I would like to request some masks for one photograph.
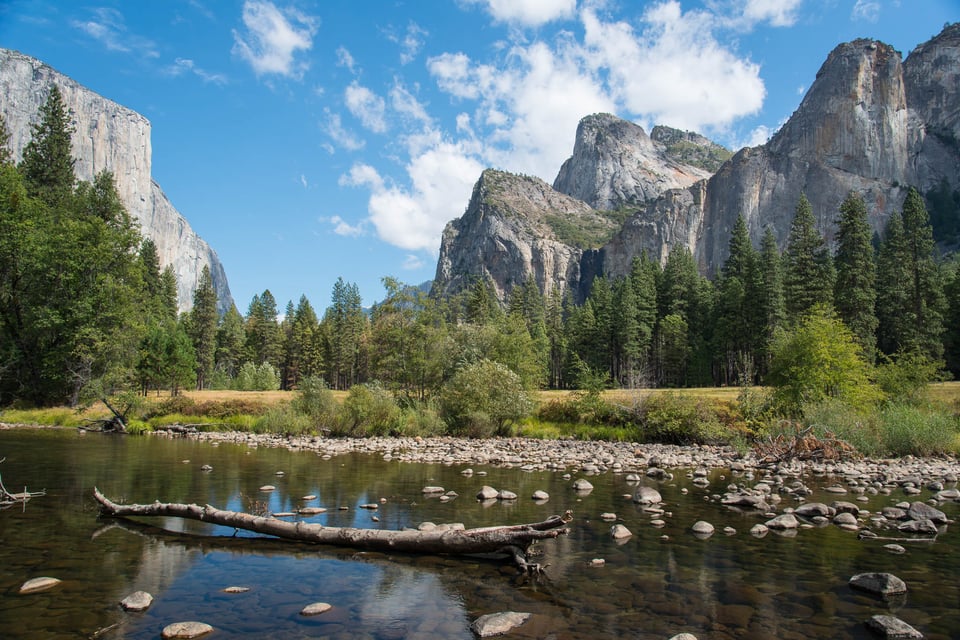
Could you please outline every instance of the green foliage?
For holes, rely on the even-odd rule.
[[[441,417],[437,408],[430,402],[420,402],[412,406],[403,408],[397,434],[399,436],[413,437],[417,436],[424,437],[434,437],[444,435],[447,429],[446,424]]]
[[[37,197],[49,206],[57,207],[70,198],[75,185],[74,162],[71,153],[71,137],[75,130],[72,121],[72,113],[66,106],[59,88],[55,85],[51,85],[47,99],[39,110],[39,121],[32,126],[32,136],[23,151],[23,159],[19,166],[30,195]]]
[[[251,362],[246,362],[241,367],[233,383],[233,389],[243,391],[265,391],[278,390],[280,387],[280,378],[277,369],[271,364],[266,362],[256,365]]]
[[[774,398],[781,410],[788,415],[800,415],[806,405],[814,404],[828,398],[838,399],[858,408],[869,406],[881,399],[882,393],[871,380],[872,366],[864,360],[852,332],[825,306],[816,306],[802,318],[794,329],[782,332],[774,344],[769,381],[775,387]]]
[[[332,392],[320,376],[309,376],[301,379],[295,398],[292,403],[293,409],[309,418],[317,428],[328,428],[337,421],[338,404]]]
[[[208,377],[212,374],[215,362],[217,329],[219,317],[217,309],[217,295],[213,285],[209,267],[204,265],[196,288],[193,297],[193,307],[189,314],[189,335],[192,340],[196,358],[196,382],[198,390],[209,387]]]
[[[834,305],[839,317],[851,330],[856,339],[863,349],[865,357],[872,360],[876,344],[876,332],[878,324],[876,313],[876,269],[872,239],[872,232],[867,219],[866,206],[861,195],[851,192],[841,205],[836,239],[838,245],[835,257],[836,275],[834,294]]]
[[[269,433],[291,435],[299,435],[316,433],[316,427],[310,417],[294,409],[290,403],[283,403],[271,408],[254,422],[252,429],[255,433]]]
[[[956,417],[939,407],[897,402],[890,403],[881,408],[860,410],[841,401],[832,399],[805,407],[805,422],[812,426],[815,434],[822,438],[832,434],[846,441],[864,455],[872,457],[883,457],[913,455],[924,456],[956,453],[960,425]]]
[[[354,436],[376,436],[395,435],[401,428],[401,410],[392,395],[378,383],[367,383],[352,386],[341,408],[338,424],[331,435]]]
[[[801,194],[792,223],[784,256],[784,301],[789,320],[795,321],[817,304],[833,304],[833,286],[835,275],[833,264],[825,242],[817,229],[811,206],[805,195]]]
[[[883,356],[881,362],[877,367],[875,377],[880,388],[891,400],[906,402],[917,402],[930,383],[940,378],[944,362],[934,360],[924,353],[916,351],[898,353],[891,357]]]
[[[715,444],[723,438],[724,430],[715,408],[705,399],[671,393],[655,394],[645,399],[638,409],[645,440],[655,442],[682,445],[704,443]]]
[[[485,359],[481,359],[458,370],[445,385],[440,395],[441,414],[453,433],[469,435],[492,434],[505,435],[507,425],[529,414],[533,409],[533,404],[518,375],[502,364]]]
[[[627,215],[627,210],[618,210],[610,212],[603,212],[598,217],[547,214],[543,219],[561,242],[582,249],[593,249],[601,247],[613,237],[620,228]]]

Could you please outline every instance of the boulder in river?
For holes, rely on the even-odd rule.
[[[895,595],[907,592],[907,586],[904,581],[892,574],[879,572],[857,574],[850,578],[849,586],[878,595],[883,596]]]
[[[482,638],[505,634],[524,623],[531,615],[530,613],[516,612],[502,612],[498,613],[487,614],[479,617],[471,624],[471,628],[476,635]]]

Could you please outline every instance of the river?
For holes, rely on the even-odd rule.
[[[47,490],[45,495],[0,511],[0,638],[159,638],[164,626],[187,619],[206,622],[216,629],[210,638],[342,638],[347,639],[474,638],[469,624],[481,615],[503,611],[531,612],[529,620],[511,632],[510,638],[603,639],[628,638],[664,640],[684,631],[705,639],[854,639],[875,637],[864,624],[873,614],[894,614],[932,639],[960,638],[960,557],[956,524],[944,527],[935,543],[904,543],[906,554],[890,554],[879,541],[860,541],[855,533],[830,525],[756,538],[747,533],[764,516],[732,509],[710,498],[741,479],[724,469],[711,471],[709,487],[700,487],[681,469],[668,481],[641,480],[664,495],[664,526],[650,524],[655,517],[628,499],[637,487],[622,474],[606,473],[587,478],[595,488],[585,495],[571,489],[576,470],[526,472],[515,468],[475,467],[473,476],[462,475],[463,465],[413,464],[357,453],[326,458],[310,452],[204,443],[182,438],[82,435],[74,430],[0,429],[0,476],[9,492]],[[425,522],[460,522],[469,527],[537,521],[572,510],[571,534],[539,544],[537,561],[547,566],[545,579],[521,577],[513,566],[483,559],[389,555],[258,539],[201,523],[159,518],[138,527],[100,519],[92,495],[94,485],[116,502],[195,502],[229,509],[291,511],[305,505],[328,508],[308,521],[331,526],[402,528]],[[907,595],[889,601],[849,588],[851,575],[875,571],[891,572],[908,583]],[[124,612],[119,601],[140,589],[156,598],[145,613]],[[484,484],[517,493],[517,501],[481,503],[473,497]],[[20,584],[43,575],[64,581],[52,590],[19,595]],[[870,512],[911,498],[896,491],[857,503]],[[815,493],[806,500],[830,503],[838,497],[821,491],[837,478],[804,478]],[[625,540],[614,540],[601,514],[611,513],[634,534]],[[706,540],[691,535],[690,526],[699,519],[711,522],[718,531]],[[448,501],[422,496],[424,486],[439,486],[460,496]],[[301,608],[316,601],[330,603],[333,609],[318,616],[300,616]],[[529,499],[535,490],[547,491],[551,498],[542,504]],[[939,506],[953,520],[960,510],[957,502]],[[232,585],[250,589],[240,593],[223,592]]]

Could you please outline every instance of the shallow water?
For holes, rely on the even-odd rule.
[[[355,454],[324,459],[313,453],[201,443],[184,439],[79,435],[75,431],[0,430],[0,475],[9,492],[46,489],[47,495],[0,512],[0,638],[158,638],[164,625],[183,620],[201,620],[215,627],[212,637],[331,638],[473,638],[468,624],[482,614],[508,610],[530,612],[534,617],[510,634],[516,638],[618,638],[663,639],[685,631],[704,639],[751,638],[873,638],[863,623],[874,614],[893,613],[933,639],[960,638],[960,562],[955,524],[941,533],[936,543],[906,543],[907,553],[898,556],[833,526],[756,539],[747,533],[763,516],[735,511],[707,499],[740,479],[723,470],[714,471],[708,489],[697,488],[681,469],[670,482],[643,481],[662,492],[669,515],[663,528],[651,526],[651,516],[624,497],[636,488],[620,474],[592,476],[593,492],[578,496],[562,473],[474,466],[489,475],[462,476],[462,466],[418,465]],[[333,526],[401,528],[424,522],[462,522],[468,527],[539,521],[569,509],[575,513],[570,535],[537,545],[549,579],[535,582],[517,575],[514,567],[489,560],[378,554],[274,541],[230,538],[234,531],[198,523],[159,518],[137,528],[99,519],[91,491],[95,485],[116,502],[193,502],[233,509],[295,510],[309,493],[330,511],[307,520]],[[888,602],[848,588],[850,576],[867,571],[890,571],[908,583],[907,596]],[[125,613],[117,603],[135,590],[146,590],[156,598],[146,613]],[[484,484],[518,493],[516,503],[479,504],[473,497]],[[16,593],[24,580],[49,575],[64,581],[49,591],[26,595]],[[603,512],[613,512],[634,535],[621,544],[612,539]],[[910,498],[896,491],[858,505],[872,511]],[[449,503],[421,496],[426,485],[439,485],[460,495]],[[702,518],[717,526],[717,533],[703,541],[688,533],[691,525]],[[322,601],[333,605],[333,610],[310,619],[298,614],[305,605]],[[551,494],[546,504],[535,504],[529,497],[538,488]],[[818,491],[807,500],[855,499]],[[941,505],[950,518],[959,517],[960,504]],[[246,593],[223,593],[228,586],[250,587]],[[385,500],[375,513],[358,506]],[[266,483],[277,487],[270,494],[258,491]],[[735,536],[723,535],[725,525],[737,529]],[[593,558],[605,559],[603,567],[590,566]]]

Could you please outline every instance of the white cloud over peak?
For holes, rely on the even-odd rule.
[[[527,27],[537,27],[555,20],[574,17],[576,7],[576,0],[470,0],[471,3],[484,5],[488,13],[497,21]]]
[[[345,89],[345,103],[348,109],[361,123],[367,129],[376,133],[383,133],[388,129],[385,117],[386,107],[384,99],[376,94],[368,88],[361,85],[355,80]]]
[[[244,32],[233,30],[234,42],[233,53],[249,63],[257,75],[272,74],[299,78],[308,66],[308,62],[295,60],[297,52],[311,50],[312,40],[317,28],[317,20],[291,7],[282,10],[271,2],[246,0],[243,7],[242,18],[245,27]]]
[[[797,13],[803,0],[747,0],[743,10],[743,16],[750,24],[766,22],[775,27],[784,27],[793,25],[797,19]]]
[[[767,92],[759,73],[759,66],[723,47],[711,34],[711,16],[698,12],[683,13],[678,2],[666,2],[649,9],[643,16],[648,27],[641,35],[635,34],[631,26],[623,22],[605,23],[589,10],[582,13],[585,35],[586,56],[593,66],[606,72],[610,94],[625,111],[653,122],[700,131],[710,128],[727,126],[735,118],[759,111]]]
[[[857,0],[852,10],[851,15],[852,19],[857,20],[862,20],[873,23],[877,22],[881,8],[880,3],[876,0]]]

